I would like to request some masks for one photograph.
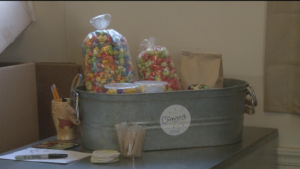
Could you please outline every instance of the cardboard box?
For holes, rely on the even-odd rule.
[[[0,153],[15,148],[55,135],[56,135],[56,132],[52,118],[51,109],[51,102],[53,98],[50,87],[52,84],[56,84],[59,94],[65,97],[70,97],[70,92],[71,84],[75,75],[79,73],[83,74],[82,66],[74,63],[63,63],[39,62],[25,63],[15,62],[13,63],[0,63],[0,97],[0,139],[1,137],[0,146]]]

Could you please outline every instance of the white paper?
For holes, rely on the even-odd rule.
[[[75,151],[63,150],[44,149],[32,148],[27,148],[13,153],[1,156],[0,155],[0,159],[16,160],[15,157],[15,156],[20,155],[26,155],[45,154],[56,154],[54,153],[61,154],[68,154],[68,157],[64,158],[50,159],[39,159],[25,160],[27,161],[38,162],[57,163],[70,163],[81,159],[86,157],[91,156],[91,153],[84,153]]]

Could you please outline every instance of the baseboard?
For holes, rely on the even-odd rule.
[[[281,168],[288,169],[290,165],[290,169],[291,168],[299,167],[300,169],[300,148],[287,148],[279,147],[277,148],[278,162],[278,167]],[[283,167],[280,167],[281,166]]]

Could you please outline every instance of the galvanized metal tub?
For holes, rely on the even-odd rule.
[[[81,122],[80,126],[82,135],[82,141],[83,147],[93,150],[104,149],[119,150],[117,135],[115,131],[114,125],[123,121],[132,122],[147,126],[147,132],[144,145],[144,151],[151,150],[156,150],[210,146],[223,145],[235,143],[241,141],[242,136],[244,113],[247,95],[251,95],[252,109],[254,113],[254,107],[257,104],[254,91],[250,85],[244,81],[235,79],[224,79],[224,88],[220,89],[212,89],[193,91],[183,91],[156,93],[141,93],[121,95],[93,93],[85,91],[85,85],[78,86],[75,89],[79,96],[79,117]],[[184,131],[180,133],[181,127],[172,121],[172,125],[178,127],[178,134],[167,133],[164,127],[165,116],[162,115],[167,111],[175,106],[183,107],[181,113],[191,117],[187,128],[187,122],[179,124],[185,126]],[[251,91],[247,90],[250,86]]]

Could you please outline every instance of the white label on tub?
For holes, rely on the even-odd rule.
[[[184,107],[180,105],[171,105],[165,109],[161,115],[160,120],[160,125],[164,132],[170,135],[175,135],[173,136],[179,135],[185,132],[189,127],[191,121],[191,117],[189,111]]]
[[[145,93],[157,93],[162,92],[162,87],[160,86],[146,86],[145,89]]]

